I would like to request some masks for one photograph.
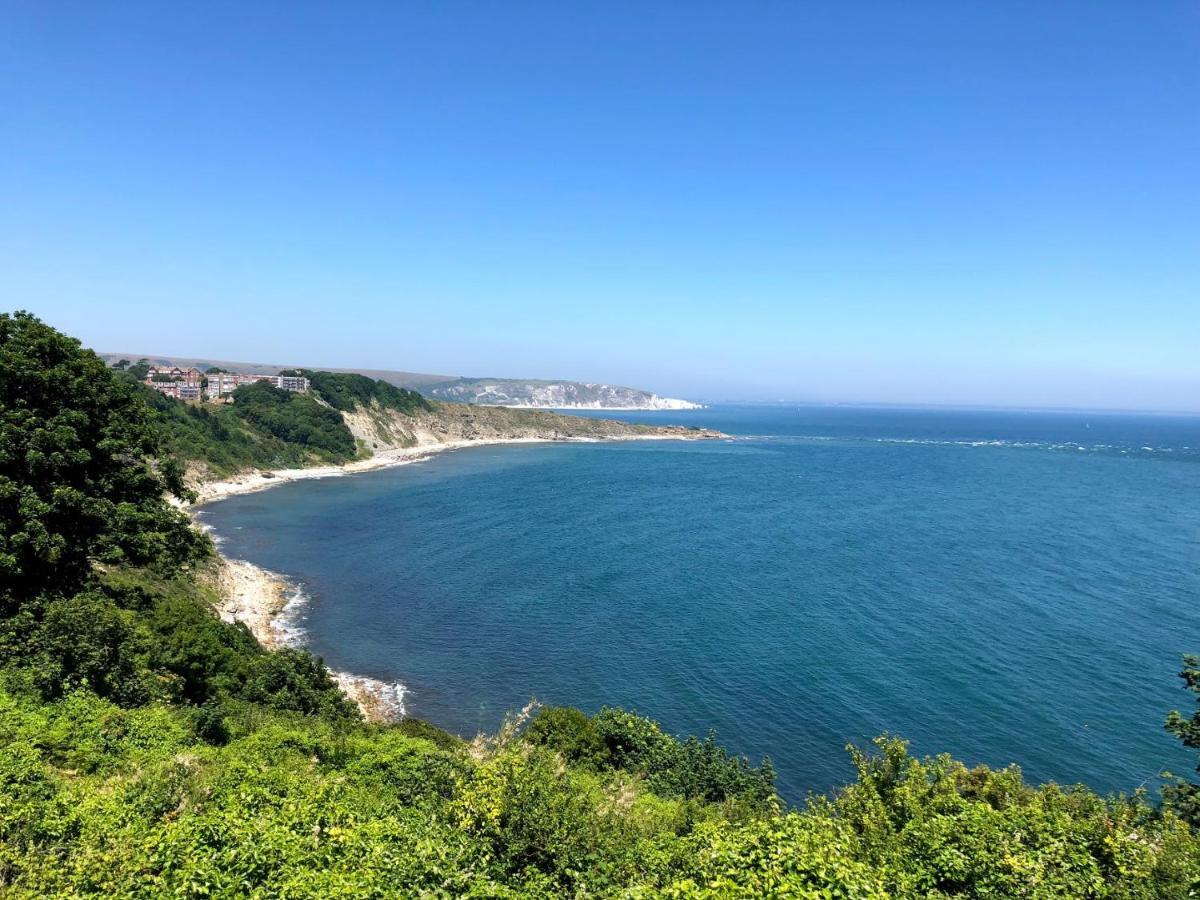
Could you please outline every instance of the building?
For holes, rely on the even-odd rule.
[[[275,376],[275,386],[282,390],[303,393],[307,393],[310,388],[310,381],[307,377],[299,376],[282,376]]]
[[[152,367],[147,371],[146,378],[147,382],[156,381],[160,383],[181,382],[190,386],[200,387],[204,375],[198,368],[192,367],[185,369],[177,367],[166,368]]]
[[[153,381],[148,378],[145,382],[146,386],[154,390],[169,396],[179,397],[180,382],[170,381]]]
[[[207,395],[209,399],[218,399],[230,394],[242,385],[262,381],[266,381],[278,389],[292,392],[307,393],[310,389],[310,380],[302,376],[252,375],[236,373],[215,373],[208,376]]]
[[[307,393],[311,387],[309,378],[296,375],[256,375],[224,372],[205,375],[198,368],[192,367],[185,369],[177,367],[151,367],[147,372],[144,383],[151,388],[164,394],[184,400],[198,401],[206,397],[211,400],[218,400],[231,394],[240,386],[265,380],[278,389],[291,392]]]
[[[230,393],[243,383],[242,379],[248,377],[230,373],[213,373],[208,376],[206,393],[209,399],[217,399]]]

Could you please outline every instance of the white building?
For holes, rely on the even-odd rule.
[[[213,373],[208,376],[207,396],[211,399],[218,399],[230,394],[242,385],[264,380],[279,389],[292,392],[307,393],[310,389],[310,382],[308,378],[301,376],[257,375],[234,373]]]

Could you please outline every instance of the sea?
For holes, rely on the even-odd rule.
[[[296,482],[211,504],[201,512],[228,554],[285,575],[297,591],[286,620],[292,640],[321,656],[331,667],[402,685],[405,712],[468,737],[492,730],[531,699],[593,712],[608,704],[638,711],[674,734],[708,735],[754,762],[769,756],[787,802],[830,791],[854,777],[845,748],[887,733],[906,738],[917,755],[951,754],[971,765],[1019,765],[1030,782],[1082,783],[1104,793],[1155,789],[1164,770],[1191,775],[1198,759],[1162,729],[1169,709],[1195,709],[1178,676],[1182,653],[1200,653],[1200,416],[803,406],[783,404],[606,414],[632,421],[708,426],[729,434],[728,440],[497,445],[441,453],[423,462],[349,476]]]

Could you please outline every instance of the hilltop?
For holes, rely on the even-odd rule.
[[[419,392],[431,398],[480,405],[555,409],[628,410],[679,410],[700,408],[700,404],[685,400],[665,397],[646,390],[616,385],[559,380],[480,378],[361,368],[329,368],[254,362],[241,362],[199,357],[188,357],[125,353],[100,353],[101,358],[109,363],[145,361],[154,366],[207,369],[214,366],[225,371],[256,375],[276,375],[284,371],[306,368],[317,371],[360,375]]]
[[[302,368],[314,368],[293,364],[268,363],[222,360],[209,357],[192,357],[137,353],[118,353],[100,352],[98,356],[110,365],[121,360],[135,362],[143,360],[152,365],[169,367],[176,366],[181,368],[196,367],[202,370],[215,367],[231,372],[258,375],[277,375],[283,371]],[[458,380],[459,376],[441,375],[393,370],[383,370],[364,368],[329,368],[315,367],[320,371],[361,375],[376,380],[381,380],[396,386],[417,390],[443,382],[452,382]]]

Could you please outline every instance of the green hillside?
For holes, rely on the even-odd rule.
[[[249,468],[287,468],[323,463],[342,463],[358,457],[361,451],[340,412],[371,405],[409,415],[419,411],[433,411],[434,404],[414,392],[358,375],[301,370],[312,380],[312,393],[302,394],[279,390],[264,381],[238,387],[230,404],[184,403],[138,384],[139,372],[117,370],[116,375],[134,384],[146,403],[158,412],[166,451],[186,465],[199,465],[211,475],[224,476]]]
[[[165,498],[184,491],[178,456],[232,466],[294,452],[293,461],[342,458],[357,451],[338,436],[327,406],[255,392],[220,410],[162,405],[90,352],[27,314],[0,315],[0,897],[784,897],[829,898],[950,897],[1181,898],[1200,892],[1200,853],[1194,785],[1179,783],[1160,804],[1146,797],[1102,798],[1084,789],[1025,785],[1018,770],[969,769],[946,757],[916,760],[894,736],[851,754],[858,778],[832,795],[785,810],[774,793],[772,768],[728,755],[713,738],[677,740],[647,717],[620,710],[529,709],[496,735],[469,743],[422,722],[368,725],[341,695],[320,662],[304,650],[265,651],[244,627],[219,621],[204,576],[213,548]],[[1190,746],[1200,746],[1200,720],[1174,716],[1169,725]],[[356,381],[340,392],[318,389],[330,405],[362,401]],[[1200,689],[1200,672],[1189,662],[1188,684]]]

